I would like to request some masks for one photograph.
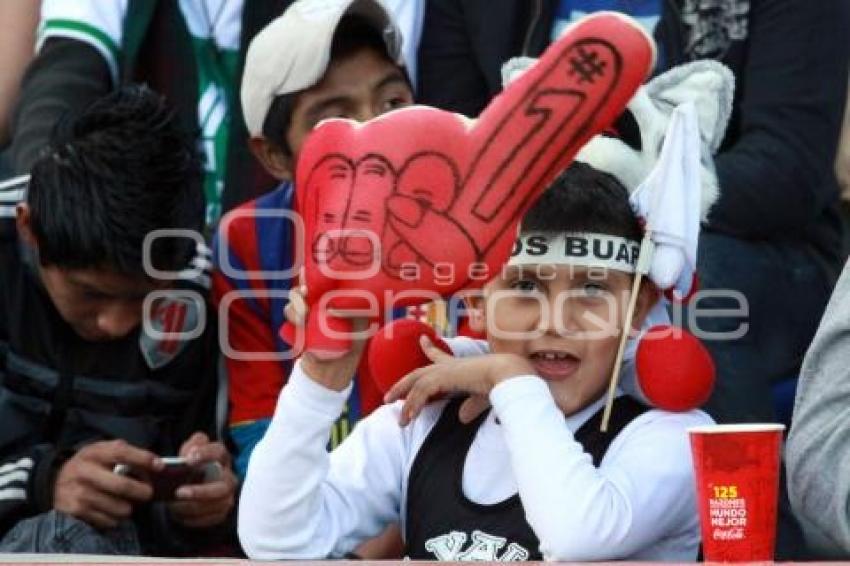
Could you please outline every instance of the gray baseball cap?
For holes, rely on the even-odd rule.
[[[401,33],[387,8],[378,0],[297,0],[280,16],[271,22],[252,39],[247,53],[241,88],[241,100],[244,117],[250,136],[260,136],[265,118],[275,97],[307,89],[319,82],[329,65],[333,39],[340,20],[347,15],[357,15],[374,25],[385,41],[388,55],[399,65],[403,65]]]

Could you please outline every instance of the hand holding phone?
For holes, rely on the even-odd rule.
[[[117,461],[141,471],[157,471],[161,465],[156,454],[144,449],[133,446],[122,440],[93,442],[81,448],[59,467],[53,487],[53,508],[100,529],[113,528],[132,514],[136,504],[148,502],[152,497],[152,490],[148,482],[128,477],[119,477],[112,473]]]
[[[153,489],[153,501],[170,501],[175,499],[175,493],[178,488],[184,485],[199,484],[215,481],[221,477],[222,471],[221,465],[216,462],[206,462],[196,465],[189,464],[186,458],[180,457],[168,457],[162,459],[164,466],[160,472],[141,472],[132,467],[125,464],[115,465],[114,472],[118,474],[133,477],[140,480],[149,482]]]
[[[225,521],[234,508],[238,481],[231,468],[231,459],[226,447],[220,442],[211,442],[208,436],[201,432],[196,432],[184,442],[178,453],[196,466],[207,466],[209,462],[215,467],[210,476],[206,476],[204,483],[185,484],[176,489],[174,500],[167,503],[171,517],[176,523],[188,528],[204,528],[218,525]]]

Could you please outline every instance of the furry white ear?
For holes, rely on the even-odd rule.
[[[716,153],[724,137],[731,116],[735,84],[734,74],[724,65],[714,60],[700,60],[677,66],[657,76],[645,85],[645,95],[659,106],[667,106],[663,110],[667,114],[684,102],[693,101],[697,111],[698,121],[703,142],[713,156]],[[526,70],[535,63],[536,59],[524,56],[510,59],[502,67],[502,81],[504,86],[515,80]]]
[[[692,101],[696,109],[700,132],[703,143],[712,155],[716,153],[724,137],[731,116],[735,82],[734,75],[726,66],[718,62],[709,60],[701,60],[677,66],[658,76],[646,84],[647,95],[659,106],[669,106],[668,112],[685,102]]]
[[[615,137],[596,136],[585,145],[575,158],[615,177],[632,193],[645,180],[657,162],[669,121],[675,108],[686,102],[693,102],[700,134],[701,183],[701,218],[705,220],[720,191],[713,158],[723,140],[731,115],[734,91],[734,76],[728,68],[716,61],[705,60],[693,62],[675,67],[654,78],[637,92],[627,107],[639,126],[642,149],[636,150]],[[519,57],[510,60],[502,66],[503,84],[507,85],[537,61],[527,57]]]

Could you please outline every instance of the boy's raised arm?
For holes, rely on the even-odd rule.
[[[365,539],[379,534],[386,525],[399,520],[400,490],[406,463],[406,442],[392,407],[384,407],[359,424],[341,446],[330,455],[327,450],[331,427],[342,411],[352,386],[339,392],[322,386],[305,373],[299,360],[280,396],[276,411],[268,430],[253,452],[241,496],[239,512],[239,537],[245,551],[252,559],[317,559],[343,556]]]

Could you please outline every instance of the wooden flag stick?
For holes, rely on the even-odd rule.
[[[617,388],[626,345],[630,335],[641,283],[643,278],[649,271],[654,250],[654,244],[651,239],[651,231],[646,229],[638,256],[635,276],[621,334],[616,357],[609,383],[607,397],[600,429],[603,433],[607,431]]]

